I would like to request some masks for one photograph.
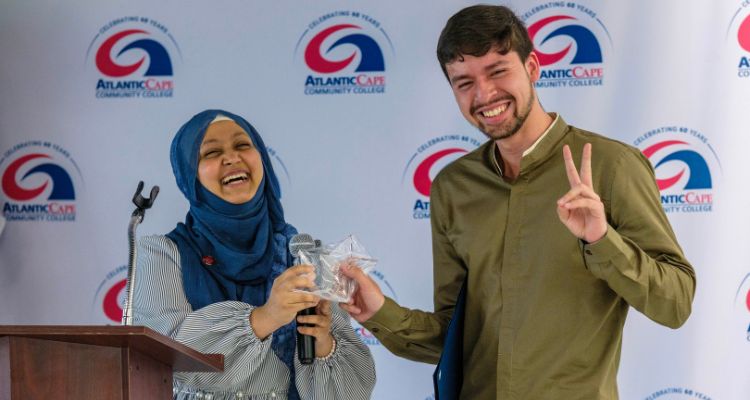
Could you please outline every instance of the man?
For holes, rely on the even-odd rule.
[[[695,287],[694,270],[685,258],[662,209],[653,171],[647,159],[635,148],[566,124],[560,115],[545,113],[533,88],[540,75],[540,65],[524,25],[508,8],[500,6],[471,6],[450,18],[441,34],[436,53],[463,116],[491,139],[486,144],[444,168],[434,181],[431,194],[431,215],[434,267],[434,313],[408,309],[383,296],[377,285],[356,267],[345,272],[360,283],[353,302],[342,306],[395,354],[412,360],[435,363],[441,354],[445,334],[462,282],[467,281],[465,320],[463,328],[463,380],[461,399],[618,399],[616,380],[625,318],[630,306],[658,323],[675,329],[683,324],[690,313]],[[577,169],[573,159],[581,159]]]

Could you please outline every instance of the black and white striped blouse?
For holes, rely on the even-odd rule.
[[[224,354],[225,360],[224,373],[174,373],[174,399],[190,399],[213,400],[235,399],[270,400],[286,399],[290,376],[289,370],[271,349],[272,335],[262,341],[256,336],[249,322],[249,317],[254,307],[240,301],[226,301],[212,304],[193,312],[183,290],[179,251],[174,243],[165,236],[148,236],[140,239],[138,253],[138,278],[134,293],[134,324],[147,326],[200,352]],[[311,365],[302,365],[295,355],[296,385],[301,398],[326,400],[341,399],[369,399],[375,383],[374,363],[368,347],[363,344],[350,325],[349,316],[336,305],[332,303],[332,334],[336,343],[335,351],[329,359],[316,359]]]

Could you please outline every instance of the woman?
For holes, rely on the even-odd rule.
[[[375,380],[374,366],[370,352],[353,331],[346,315],[339,308],[308,293],[300,293],[293,289],[313,287],[312,267],[305,265],[290,266],[292,258],[287,249],[289,238],[296,233],[295,228],[285,222],[279,198],[279,186],[264,144],[255,129],[243,118],[221,110],[207,110],[196,115],[179,130],[172,143],[170,157],[177,184],[191,204],[186,220],[165,236],[150,236],[140,239],[138,258],[139,280],[134,292],[134,323],[148,326],[203,353],[222,353],[225,357],[224,373],[175,373],[175,399],[369,399]],[[295,355],[296,331],[315,337],[317,358],[310,365],[302,365]],[[316,305],[317,315],[295,318],[298,311]]]

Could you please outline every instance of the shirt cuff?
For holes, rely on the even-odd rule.
[[[248,329],[248,338],[250,339],[250,343],[271,343],[273,338],[273,332],[266,337],[265,339],[261,340],[255,333],[251,323],[250,324],[251,319],[250,317],[252,313],[257,307],[251,306],[247,315],[246,321]]]
[[[338,347],[339,347],[339,342],[335,335],[334,336],[332,332],[333,340],[333,345],[331,350],[327,356],[323,357],[315,357],[313,363],[307,365],[314,365],[312,366],[323,365],[331,367],[336,365],[340,356],[341,352]]]
[[[583,241],[579,241],[585,264],[588,270],[598,278],[606,280],[614,268],[613,259],[622,254],[622,250],[624,243],[621,236],[612,227],[608,225],[606,234],[600,239],[594,243],[587,243]]]
[[[403,319],[401,315],[402,307],[389,297],[385,296],[385,301],[383,305],[369,320],[362,323],[364,327],[377,336],[378,333],[385,332],[392,332],[392,329],[400,324]]]

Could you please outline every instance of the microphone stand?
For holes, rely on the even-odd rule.
[[[132,213],[128,229],[129,254],[126,295],[126,300],[123,309],[122,325],[132,325],[133,289],[135,285],[136,275],[136,262],[137,254],[135,233],[137,225],[141,223],[145,215],[145,211],[150,208],[153,204],[159,191],[159,186],[153,186],[150,192],[150,198],[144,198],[141,194],[144,185],[143,181],[139,181],[137,189],[132,201],[136,205],[136,209]]]

